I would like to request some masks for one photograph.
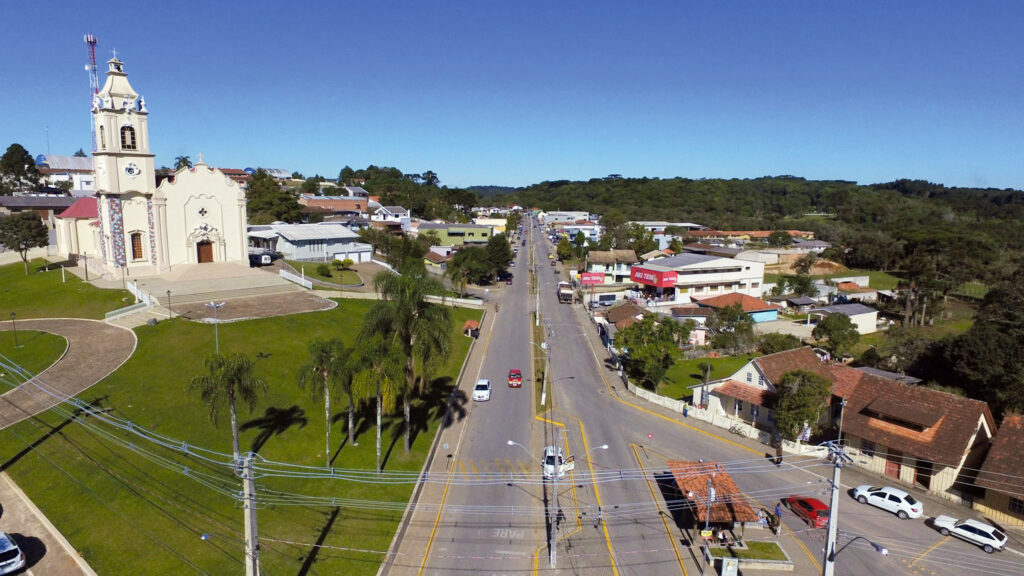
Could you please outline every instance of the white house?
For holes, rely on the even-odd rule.
[[[864,304],[854,304],[841,304],[815,308],[808,310],[807,323],[810,324],[825,318],[833,314],[844,314],[848,316],[860,335],[873,333],[877,331],[877,325],[878,311]]]
[[[373,250],[371,245],[358,242],[359,236],[349,228],[339,223],[319,223],[317,224],[284,224],[256,225],[249,228],[249,243],[252,248],[279,252],[287,259],[292,260],[320,262],[349,259],[357,263],[371,261]]]
[[[392,222],[396,223],[407,224],[411,217],[410,211],[401,206],[382,206],[374,211],[371,217],[371,221],[384,222]]]

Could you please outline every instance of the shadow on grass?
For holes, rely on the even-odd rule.
[[[28,454],[43,443],[49,438],[60,433],[64,428],[73,422],[80,416],[86,412],[83,409],[79,408],[74,410],[71,417],[66,419],[59,424],[50,428],[45,434],[27,446],[1,465],[0,463],[0,472],[6,471]],[[91,409],[98,410],[101,406],[102,402],[106,400],[108,396],[104,396],[93,400],[89,405]],[[45,426],[50,426],[33,414],[32,419],[41,423]]]
[[[305,558],[297,576],[307,576],[316,560],[318,554],[324,541],[329,534],[334,523],[341,509],[335,506],[328,515],[327,520],[324,526],[321,530],[319,537],[309,553]]]
[[[256,454],[272,436],[281,434],[296,425],[300,428],[304,427],[308,422],[303,409],[297,405],[285,409],[270,407],[265,410],[264,416],[246,422],[240,426],[240,431],[245,431],[253,429],[260,429],[259,434],[254,438],[251,450]]]

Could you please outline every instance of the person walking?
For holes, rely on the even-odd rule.
[[[780,500],[775,507],[775,517],[774,521],[775,529],[775,534],[778,535],[781,530],[781,523],[782,503]]]

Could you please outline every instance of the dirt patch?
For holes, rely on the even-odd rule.
[[[292,293],[244,297],[225,300],[225,305],[217,310],[217,317],[222,321],[227,321],[251,318],[261,318],[325,310],[335,307],[337,303],[310,292],[298,292]],[[196,321],[214,317],[214,311],[202,303],[187,303],[182,305],[174,305],[172,311],[182,318]]]
[[[839,263],[828,260],[819,259],[812,267],[810,271],[810,276],[823,276],[840,273],[849,269]],[[792,262],[781,264],[766,267],[766,272],[788,275],[796,274],[795,270],[792,266]]]

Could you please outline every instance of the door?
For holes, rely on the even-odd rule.
[[[917,460],[915,467],[915,482],[919,484],[926,489],[930,489],[930,483],[933,469],[932,467],[932,463],[927,461]]]
[[[895,451],[891,451],[886,455],[885,470],[885,475],[898,479],[900,476],[900,470],[902,458],[902,453]]]
[[[197,243],[197,259],[199,263],[210,263],[214,261],[213,254],[213,247],[211,242],[207,241],[204,241]]]

